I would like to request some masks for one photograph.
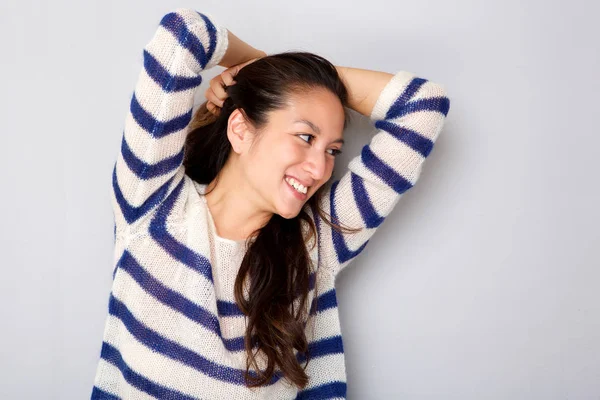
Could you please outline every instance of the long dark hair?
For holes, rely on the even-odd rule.
[[[266,225],[253,233],[246,241],[248,248],[236,278],[234,289],[236,302],[248,319],[245,341],[247,360],[245,379],[249,387],[261,386],[269,382],[278,366],[286,379],[302,389],[308,384],[308,376],[294,354],[294,349],[310,358],[304,329],[308,316],[307,302],[310,276],[316,272],[310,258],[306,243],[318,235],[313,221],[304,209],[295,217],[288,220],[275,213]],[[226,134],[229,117],[234,110],[240,108],[244,116],[258,131],[268,123],[268,112],[285,107],[286,100],[292,93],[306,93],[309,89],[324,88],[338,96],[344,108],[346,126],[348,119],[348,93],[333,64],[322,57],[308,52],[290,51],[263,57],[242,68],[235,77],[236,84],[225,88],[228,95],[217,117],[207,110],[205,101],[195,112],[185,144],[184,165],[187,173],[196,183],[209,184],[217,177],[230,155],[231,145]],[[320,200],[325,184],[307,201],[313,213],[317,213],[323,221],[339,231],[357,231],[337,224],[321,207]],[[253,350],[256,346],[265,354],[267,367],[263,372],[259,369]],[[249,278],[249,298],[244,297],[244,281]],[[254,378],[249,372],[251,365],[258,372]]]

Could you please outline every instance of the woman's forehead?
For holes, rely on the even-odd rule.
[[[289,99],[286,106],[281,109],[275,110],[272,114],[271,122],[281,127],[286,126],[291,129],[297,126],[303,129],[308,129],[318,134],[333,135],[338,135],[343,130],[345,117],[344,109],[340,101],[334,94],[322,91],[315,93],[299,94]]]

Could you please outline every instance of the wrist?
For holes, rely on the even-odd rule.
[[[265,52],[257,49],[240,39],[229,30],[228,33],[228,47],[224,56],[218,65],[227,68],[243,63],[252,59],[262,57],[266,55]]]

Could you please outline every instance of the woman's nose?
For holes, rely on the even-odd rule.
[[[307,163],[308,167],[308,171],[316,182],[322,180],[325,175],[327,166],[327,161],[325,152],[317,151],[312,151],[309,162]]]

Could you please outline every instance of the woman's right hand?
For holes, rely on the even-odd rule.
[[[263,57],[257,57],[247,61],[230,67],[225,70],[210,80],[209,88],[205,91],[205,96],[207,100],[207,107],[208,111],[215,115],[219,115],[221,109],[224,101],[228,96],[225,90],[225,87],[233,85],[237,82],[233,79],[243,67]]]

